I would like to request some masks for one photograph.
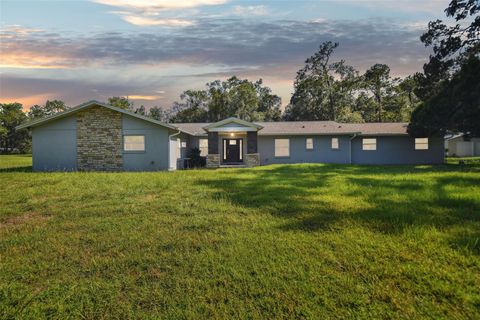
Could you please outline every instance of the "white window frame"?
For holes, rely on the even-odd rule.
[[[415,150],[428,150],[429,148],[429,139],[427,138],[415,138]]]
[[[180,138],[178,138],[177,141],[177,148],[176,153],[177,155],[177,159],[181,159],[182,157],[182,142]]]
[[[208,152],[208,139],[206,138],[203,138],[199,139],[199,144],[200,156],[207,156]],[[202,144],[203,141],[203,146]]]
[[[375,138],[363,138],[362,141],[362,150],[367,151],[376,151],[377,149],[377,139]]]
[[[227,139],[223,139],[223,160],[226,160],[226,153]]]
[[[274,147],[275,157],[290,157],[290,139],[286,138],[282,138],[278,139],[275,139],[274,142]],[[286,144],[284,145],[279,145],[281,144]]]
[[[123,138],[123,151],[128,152],[145,152],[145,136],[143,135],[124,135]],[[129,138],[141,138],[141,142],[136,142],[141,145],[140,147],[136,147],[132,146],[136,143],[129,142]]]
[[[310,138],[306,138],[305,145],[306,150],[312,150],[314,149],[314,145],[313,138],[309,137]]]
[[[339,139],[337,137],[333,137],[332,139],[331,137],[331,149],[334,150],[338,150],[339,148]]]
[[[243,139],[239,139],[239,159],[243,161]]]

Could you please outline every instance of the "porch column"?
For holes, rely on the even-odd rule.
[[[258,131],[248,131],[247,134],[247,153],[245,158],[245,162],[247,166],[248,167],[252,167],[260,165],[260,156],[258,152]]]
[[[206,164],[207,168],[215,168],[219,167],[220,163],[220,157],[218,147],[218,132],[208,132],[208,153],[206,159]]]

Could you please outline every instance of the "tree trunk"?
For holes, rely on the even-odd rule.
[[[380,85],[377,85],[377,91],[376,95],[377,101],[378,107],[377,105],[378,113],[378,121],[381,122],[382,122],[382,108],[381,89]]]

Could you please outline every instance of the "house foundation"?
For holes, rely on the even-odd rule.
[[[220,165],[220,155],[218,154],[208,154],[206,157],[206,167],[209,168],[218,168]]]
[[[248,154],[247,152],[245,159],[245,163],[247,167],[255,167],[260,165],[260,154],[258,153],[254,153]]]

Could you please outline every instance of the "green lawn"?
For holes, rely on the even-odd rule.
[[[480,165],[411,166],[279,165],[255,168],[145,173],[29,173],[30,157],[0,155],[0,319],[131,318],[261,318],[265,319],[292,318],[421,318],[480,319]]]
[[[446,159],[446,163],[449,164],[458,164],[461,162],[465,163],[466,164],[480,164],[480,157],[449,157]]]

